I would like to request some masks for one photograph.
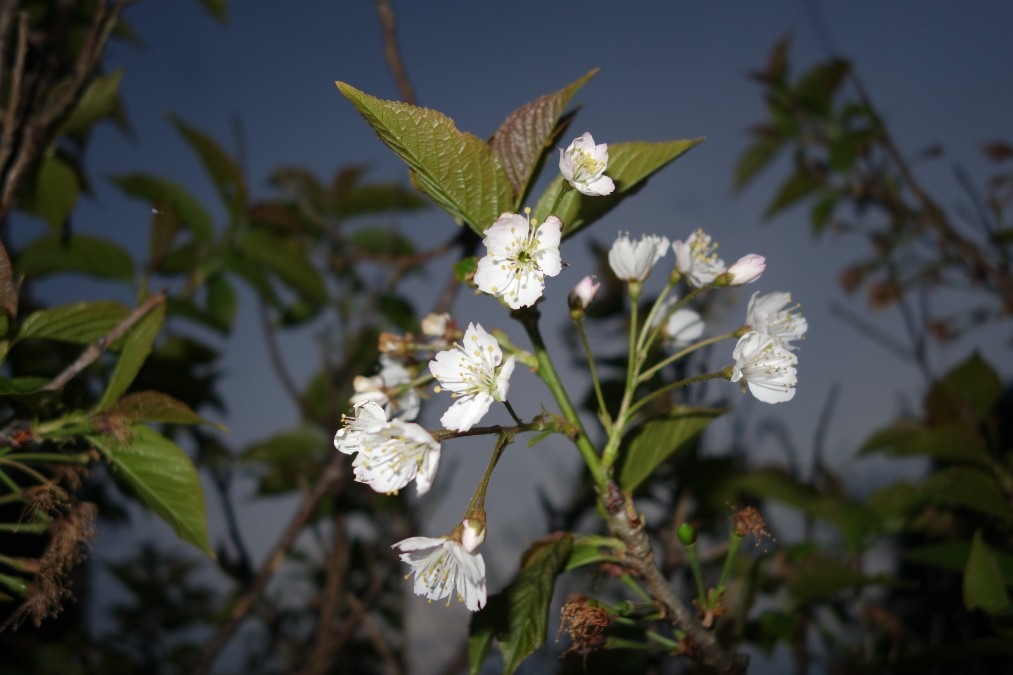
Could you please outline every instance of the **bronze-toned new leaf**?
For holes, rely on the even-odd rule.
[[[506,174],[511,182],[516,200],[514,204],[515,209],[519,208],[530,187],[539,167],[564,129],[559,123],[564,112],[574,94],[588,81],[597,74],[598,69],[594,69],[563,89],[542,96],[510,113],[497,129],[490,142],[493,151],[501,160]]]

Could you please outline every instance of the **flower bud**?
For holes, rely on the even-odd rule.
[[[422,333],[427,336],[437,338],[443,337],[446,333],[451,317],[449,313],[431,313],[422,319],[421,324]]]
[[[570,291],[568,301],[571,311],[579,311],[582,313],[591,303],[599,291],[601,284],[594,275],[587,275]]]
[[[739,286],[754,282],[759,279],[765,269],[765,257],[755,254],[748,254],[729,267],[725,273],[720,276],[719,284],[725,286]]]
[[[684,546],[690,546],[695,544],[697,539],[697,531],[690,523],[683,523],[678,527],[677,534],[680,541]]]
[[[465,550],[472,554],[484,541],[486,536],[486,529],[484,523],[476,519],[466,519],[462,520],[463,531],[461,539],[461,543]]]

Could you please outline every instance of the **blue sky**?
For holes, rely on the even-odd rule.
[[[768,256],[768,270],[756,289],[793,291],[809,318],[810,335],[799,354],[799,395],[790,403],[764,409],[748,398],[731,397],[752,421],[770,413],[790,427],[798,445],[807,448],[831,385],[843,386],[838,415],[828,437],[828,455],[846,476],[863,483],[876,476],[876,464],[855,462],[850,456],[869,430],[895,416],[899,401],[915,401],[921,382],[918,375],[829,314],[830,301],[841,300],[836,275],[865,248],[849,238],[811,241],[802,211],[765,224],[759,218],[776,177],[761,181],[742,196],[731,192],[731,171],[748,140],[747,129],[764,114],[758,89],[745,75],[762,65],[775,39],[791,34],[793,62],[799,69],[828,56],[828,45],[852,59],[901,146],[910,154],[940,140],[948,152],[942,160],[918,166],[919,174],[947,208],[962,200],[952,176],[955,164],[983,176],[979,145],[1010,133],[1013,4],[994,0],[969,5],[938,0],[915,4],[862,1],[839,3],[790,0],[759,2],[638,2],[556,2],[394,1],[403,53],[420,103],[450,115],[460,127],[485,138],[514,107],[569,83],[595,66],[602,70],[575,98],[584,106],[572,131],[591,131],[598,142],[707,137],[707,141],[653,179],[643,191],[562,251],[572,267],[550,286],[544,313],[564,316],[565,293],[586,271],[588,238],[608,243],[619,229],[683,238],[700,226],[719,240],[726,261],[752,251]],[[327,177],[341,165],[366,163],[376,178],[407,181],[404,168],[380,143],[332,84],[339,79],[382,98],[398,97],[383,55],[378,19],[372,1],[231,2],[227,25],[216,24],[193,2],[140,2],[125,14],[145,43],[141,48],[118,44],[110,48],[110,65],[126,69],[121,92],[135,133],[128,139],[109,127],[97,134],[88,165],[94,177],[141,170],[163,174],[184,184],[211,205],[215,198],[201,168],[172,128],[165,114],[172,112],[235,149],[234,119],[243,121],[247,171],[254,195],[267,196],[266,178],[279,164],[300,165]],[[297,417],[272,379],[253,313],[245,311],[246,328],[228,346],[229,423],[237,446],[293,424]],[[527,512],[517,502],[533,503],[536,486],[557,487],[572,469],[566,445],[549,443],[507,454],[501,474],[519,480],[494,480],[490,492],[491,536],[516,541],[540,532],[540,523],[497,515],[496,510]],[[108,234],[143,252],[149,214],[144,206],[123,200],[100,180],[94,198],[74,217],[77,231]],[[457,480],[476,478],[488,457],[485,446],[460,443],[443,451],[459,463]],[[507,328],[508,316],[487,299],[461,298],[458,321],[478,320]],[[460,516],[471,485],[440,500],[427,535],[442,533]],[[454,226],[436,209],[401,226],[421,238]],[[294,504],[274,502],[251,509],[248,522],[284,522]],[[507,579],[516,556],[512,552],[489,565],[492,591]],[[995,363],[1005,355],[994,334],[974,338]],[[970,342],[936,353],[940,366],[966,355]],[[761,438],[754,452],[759,459],[779,460],[776,450]],[[285,343],[291,355],[313,344],[310,336]],[[292,357],[293,370],[305,378],[313,364]],[[434,426],[445,402],[436,400],[425,419]],[[548,400],[533,383],[520,391]],[[747,292],[732,313],[744,312]],[[865,312],[860,297],[847,305]],[[886,326],[897,326],[894,316],[883,315]],[[54,286],[53,294],[75,292]]]

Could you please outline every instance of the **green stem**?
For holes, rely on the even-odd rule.
[[[7,565],[9,567],[22,572],[31,572],[29,563],[33,563],[37,565],[37,562],[26,558],[14,558],[4,555],[0,555],[0,563]]]
[[[14,493],[20,493],[23,488],[19,485],[3,471],[0,468],[0,480]]]
[[[583,427],[582,423],[564,388],[547,352],[538,324],[539,314],[537,308],[525,308],[511,313],[522,324],[532,344],[538,367],[536,372],[549,389],[560,408],[565,419],[573,425],[577,432],[575,443],[590,471],[597,488],[604,493],[608,489],[608,475],[596,451]]]
[[[21,578],[4,574],[0,574],[0,584],[4,585],[15,593],[22,597],[26,595],[29,587],[28,582]]]
[[[482,512],[482,519],[484,523],[484,504],[487,491],[491,476],[504,450],[513,440],[515,433],[507,431],[501,433],[498,438],[486,470],[481,480],[472,497],[467,510],[466,519],[476,512]]]
[[[88,464],[92,460],[88,452],[70,455],[58,453],[17,453],[10,456],[11,461],[31,461],[52,462],[69,463]]]
[[[32,534],[41,534],[46,532],[49,527],[49,523],[44,522],[24,523],[6,523],[0,522],[0,532],[6,532]]]
[[[681,380],[676,382],[670,383],[652,392],[635,403],[630,410],[631,415],[656,398],[678,388],[684,387],[695,383],[712,379],[719,379],[725,377],[723,370],[712,373],[709,373]]]
[[[565,193],[572,189],[573,189],[566,180],[562,180],[560,188],[552,205],[548,212],[549,215],[553,215],[558,207]]]
[[[514,410],[512,406],[507,399],[502,402],[513,419],[518,426],[523,426],[523,422]]]
[[[599,416],[607,433],[611,433],[612,419],[608,412],[604,399],[594,359],[586,333],[583,320],[578,318],[575,322],[586,356],[599,408]]]
[[[702,607],[706,601],[706,591],[703,579],[696,548],[696,542],[685,546],[697,589],[698,597]]]
[[[620,576],[620,582],[629,589],[643,601],[649,603],[653,603],[654,599],[637,582],[631,574],[627,573]]]
[[[631,304],[630,327],[629,332],[627,370],[624,392],[615,423],[611,430],[602,457],[602,462],[606,468],[612,467],[617,458],[622,436],[630,416],[630,408],[633,396],[635,392],[640,363],[636,346],[639,342],[638,335],[638,316],[639,290],[634,291],[632,284],[627,286]]]
[[[44,476],[44,475],[27,465],[12,459],[4,458],[0,460],[0,464],[6,465],[18,469],[32,477],[40,484],[44,484],[50,481]]]
[[[691,353],[702,348],[723,340],[736,337],[738,331],[732,331],[721,335],[715,336],[699,341],[668,357],[641,373],[639,380],[640,383],[645,382],[663,368]]]
[[[730,535],[729,546],[725,562],[717,588],[717,598],[723,594],[728,576],[729,576],[733,563],[744,537],[733,532]]]
[[[670,281],[652,308],[651,316],[645,325],[645,329],[641,336],[641,340],[642,344],[638,344],[638,349],[643,353],[650,349],[664,329],[668,317],[675,312],[682,308],[705,290],[709,290],[710,286],[706,286],[694,289],[676,302],[666,313],[665,317],[655,325],[651,327],[651,322],[656,309],[660,307],[662,301],[673,286]]]
[[[653,631],[648,630],[644,633],[648,638],[667,648],[679,653],[682,653],[682,646],[678,643]]]

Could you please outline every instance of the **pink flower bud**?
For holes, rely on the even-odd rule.
[[[593,300],[598,292],[601,285],[596,276],[592,275],[588,275],[583,278],[572,290],[569,296],[569,305],[571,309],[586,309]]]
[[[740,259],[728,268],[726,273],[729,279],[727,283],[728,286],[738,286],[754,282],[759,279],[765,269],[765,257],[755,254],[748,254]]]

